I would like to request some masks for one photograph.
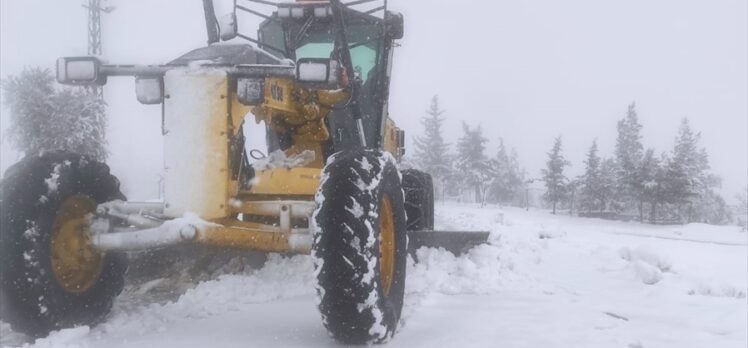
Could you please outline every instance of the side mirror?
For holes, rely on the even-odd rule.
[[[239,78],[237,81],[237,97],[240,103],[244,105],[260,105],[264,100],[264,79],[252,78]]]
[[[100,71],[101,63],[96,57],[88,56],[82,57],[65,57],[57,59],[56,70],[56,78],[59,83],[71,85],[104,85],[106,82],[106,75],[102,75]]]
[[[321,58],[300,58],[297,63],[296,68],[296,73],[297,81],[303,83],[327,85],[337,85],[338,81],[338,65],[337,61]]]
[[[164,91],[164,85],[162,77],[136,77],[135,81],[136,85],[136,96],[138,101],[142,104],[148,105],[159,104],[163,101]]]
[[[404,35],[404,19],[402,13],[388,11],[387,16],[387,34],[389,39],[400,40]]]
[[[220,40],[225,41],[230,40],[238,36],[238,32],[237,19],[235,5],[235,0],[208,0],[211,1],[214,9],[214,15],[220,31]]]
[[[234,11],[221,17],[218,22],[220,31],[220,37],[222,41],[230,40],[238,36],[238,32],[236,14]]]

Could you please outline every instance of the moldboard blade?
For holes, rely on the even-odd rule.
[[[414,255],[416,250],[421,247],[443,248],[451,252],[456,255],[460,255],[466,252],[475,246],[482,244],[487,243],[490,233],[486,231],[443,231],[423,230],[421,231],[408,231],[408,252]]]

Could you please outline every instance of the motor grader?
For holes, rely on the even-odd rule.
[[[57,81],[67,85],[100,86],[114,76],[135,76],[136,96],[141,103],[161,105],[164,158],[163,202],[127,202],[109,168],[86,155],[59,151],[31,154],[8,170],[0,186],[0,314],[14,329],[35,336],[45,336],[49,331],[78,325],[92,325],[103,320],[123,287],[128,252],[157,249],[188,243],[269,252],[312,254],[323,324],[334,338],[346,343],[384,342],[395,334],[403,305],[408,238],[411,250],[420,246],[443,246],[457,251],[486,240],[487,234],[434,232],[433,187],[428,174],[414,170],[399,171],[398,163],[404,152],[404,134],[388,115],[388,98],[393,50],[403,34],[403,16],[388,10],[386,0],[270,2],[263,0],[230,1],[219,9],[219,0],[203,0],[208,43],[164,65],[108,65],[97,57],[66,57],[57,60]],[[247,148],[243,122],[255,122],[265,127],[268,155]],[[239,33],[238,17],[249,14],[263,18],[255,37]],[[249,3],[271,9],[270,15],[250,7]]]

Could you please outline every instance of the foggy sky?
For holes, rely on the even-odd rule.
[[[581,0],[506,1],[390,0],[391,7],[405,14],[405,36],[395,54],[390,111],[393,118],[411,137],[421,132],[419,122],[433,95],[438,94],[445,112],[447,138],[453,145],[460,134],[462,119],[472,125],[481,124],[490,141],[488,154],[495,154],[497,137],[503,137],[507,147],[516,147],[522,164],[532,177],[538,177],[555,135],[563,135],[565,156],[574,163],[568,174],[582,174],[584,154],[596,137],[603,157],[613,155],[616,121],[624,116],[629,102],[636,101],[646,147],[652,147],[659,153],[671,149],[681,118],[688,117],[694,130],[702,133],[701,144],[708,150],[713,171],[724,178],[722,194],[729,200],[748,183],[748,10],[745,0],[684,1],[672,0],[589,1]],[[103,18],[104,55],[112,63],[162,63],[206,42],[200,0],[107,0],[117,9]],[[19,73],[24,66],[52,67],[57,56],[86,54],[86,13],[78,0],[3,0],[0,4],[0,77]],[[133,78],[111,78],[105,90],[110,116],[110,164],[132,200],[152,198],[161,165],[160,107],[139,105],[135,99]],[[0,151],[0,166],[3,170],[17,159],[3,139]],[[7,129],[7,109],[1,109],[0,129]],[[252,33],[252,24],[240,22],[244,32]]]

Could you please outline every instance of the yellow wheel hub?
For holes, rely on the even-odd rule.
[[[57,212],[53,227],[51,242],[51,262],[54,277],[59,285],[68,292],[78,294],[85,292],[95,284],[101,273],[103,266],[103,255],[92,247],[89,241],[90,215],[96,210],[96,202],[86,195],[76,195],[65,200]]]
[[[395,231],[392,207],[389,197],[384,196],[380,203],[380,239],[379,243],[380,251],[380,279],[384,295],[388,296],[394,277],[395,249]]]

